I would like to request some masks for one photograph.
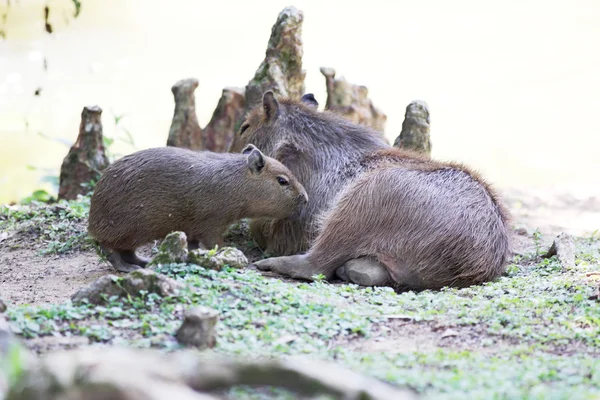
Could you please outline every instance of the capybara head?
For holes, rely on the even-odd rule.
[[[299,121],[290,119],[285,117],[291,112],[298,111],[306,111],[308,118],[315,113],[318,106],[318,103],[312,94],[306,94],[297,102],[285,99],[278,101],[272,91],[268,91],[264,93],[262,101],[262,107],[257,107],[249,114],[236,133],[230,145],[229,152],[239,152],[246,144],[253,143],[261,149],[267,154],[271,154],[276,146],[288,137],[296,139],[300,135],[307,130],[305,124],[311,124],[308,119]]]
[[[308,196],[304,188],[288,168],[278,161],[270,157],[265,156],[257,147],[252,144],[248,144],[242,149],[241,153],[247,155],[248,175],[249,179],[254,181],[252,185],[255,198],[251,199],[248,206],[252,215],[269,215],[275,218],[285,218],[297,214],[308,201]]]

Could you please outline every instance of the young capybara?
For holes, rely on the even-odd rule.
[[[258,268],[297,278],[310,280],[319,273],[329,279],[335,276],[362,285],[372,286],[389,285],[401,290],[438,289],[445,286],[464,287],[492,280],[504,273],[510,252],[509,216],[496,194],[482,178],[462,165],[432,161],[429,157],[393,148],[383,142],[378,134],[366,127],[353,124],[329,112],[317,112],[314,105],[287,99],[278,101],[271,92],[265,92],[262,106],[251,112],[234,138],[230,150],[235,151],[250,142],[255,143],[267,154],[281,161],[291,170],[306,189],[312,203],[293,221],[252,221],[251,229],[260,245],[291,255],[302,249],[290,243],[290,239],[313,239],[307,253],[266,259],[255,264]]]
[[[266,156],[252,144],[247,144],[239,154],[222,154],[205,151],[199,152],[173,147],[155,148],[139,151],[122,158],[106,169],[96,186],[91,201],[88,232],[106,252],[112,251],[108,258],[117,270],[125,272],[145,266],[149,261],[138,256],[135,251],[137,247],[154,240],[163,238],[172,231],[182,231],[186,233],[190,249],[201,247],[211,248],[222,243],[222,235],[230,224],[243,218],[267,218],[285,219],[302,209],[308,200],[305,190],[288,168],[275,159]]]

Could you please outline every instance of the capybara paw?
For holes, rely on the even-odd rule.
[[[258,269],[258,270],[263,271],[271,271],[271,263],[269,263],[269,260],[262,260],[252,264],[250,264]]]

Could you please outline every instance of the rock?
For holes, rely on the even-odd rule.
[[[219,271],[223,269],[226,265],[232,268],[240,269],[244,268],[248,265],[248,261],[243,252],[236,248],[232,247],[224,247],[217,250],[209,250],[197,249],[189,252],[188,263],[198,265],[205,268]]]
[[[1,298],[0,301],[0,313],[4,313],[7,309],[7,307],[3,300]]]
[[[574,240],[572,236],[562,231],[556,238],[547,253],[542,257],[547,258],[556,255],[559,261],[563,268],[569,268],[575,266],[575,245]]]
[[[184,232],[172,232],[165,237],[159,248],[159,252],[152,260],[149,264],[149,266],[155,266],[167,264],[180,263],[185,263],[188,258],[188,251],[187,238]]]
[[[357,123],[369,126],[380,132],[384,132],[387,116],[375,107],[368,97],[368,87],[356,85],[349,83],[343,78],[335,79],[335,69],[323,67],[320,70],[325,77],[326,81],[327,95],[326,109],[338,112],[351,121]]]
[[[460,334],[455,330],[451,329],[447,329],[442,333],[441,338],[441,339],[458,336]]]
[[[261,103],[263,93],[268,90],[272,90],[277,96],[289,97],[299,99],[304,92],[304,84],[305,72],[302,68],[302,61],[303,51],[301,37],[302,33],[303,13],[291,5],[283,9],[280,13],[272,29],[266,52],[265,58],[257,70],[253,79],[247,84],[245,92],[245,101],[246,111]]]
[[[79,194],[86,195],[91,188],[83,186],[92,181],[98,181],[101,175],[101,171],[105,169],[110,163],[106,154],[103,139],[101,118],[102,110],[99,106],[84,107],[81,116],[81,121],[78,138],[63,161],[60,174],[60,182],[58,198],[70,200],[76,199]]]
[[[105,302],[104,297],[109,298],[113,296],[126,297],[126,296],[137,297],[141,296],[141,291],[158,294],[162,297],[176,295],[184,285],[166,276],[150,270],[140,269],[131,272],[121,278],[115,275],[105,275],[87,286],[81,289],[71,297],[72,303],[80,303],[87,299],[88,302],[94,304],[101,304]]]
[[[198,123],[195,108],[195,99],[194,92],[198,85],[198,80],[193,78],[179,80],[171,88],[175,101],[175,108],[169,135],[167,142],[167,146],[186,148],[194,150],[199,150],[203,148],[202,139],[202,131]]]
[[[189,347],[195,347],[200,349],[213,348],[216,344],[216,336],[215,327],[217,323],[219,314],[216,310],[206,307],[197,307],[187,310],[183,323],[176,333],[175,337],[180,344]]]
[[[238,88],[225,88],[209,123],[202,131],[203,148],[210,151],[217,152],[225,152],[228,148],[233,136],[239,127],[238,124],[244,116],[245,112],[245,90]]]
[[[407,149],[428,155],[431,155],[430,126],[430,115],[427,102],[417,100],[412,102],[407,106],[401,132],[394,142],[394,147]]]

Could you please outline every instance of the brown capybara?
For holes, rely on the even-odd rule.
[[[278,101],[270,91],[263,96],[263,105],[253,111],[242,125],[230,148],[233,152],[251,141],[261,147],[265,153],[281,161],[291,170],[307,190],[312,203],[293,221],[252,221],[252,231],[258,242],[268,248],[291,254],[299,249],[288,242],[293,239],[313,240],[307,253],[267,259],[256,263],[257,268],[296,278],[311,280],[317,273],[329,279],[335,276],[362,285],[388,285],[403,290],[438,289],[445,286],[463,287],[492,280],[504,273],[510,252],[509,216],[496,194],[482,178],[462,165],[436,162],[425,156],[393,148],[385,144],[370,128],[350,123],[329,112],[317,112],[314,105],[287,99]]]
[[[287,168],[275,159],[266,156],[252,144],[247,144],[240,154],[222,154],[205,151],[198,152],[172,147],[156,148],[139,151],[122,158],[106,169],[96,186],[91,201],[88,232],[106,252],[112,249],[109,260],[117,270],[124,272],[146,266],[148,260],[140,258],[135,251],[137,247],[153,240],[164,238],[169,232],[182,231],[186,233],[190,249],[201,247],[211,248],[222,243],[222,235],[230,224],[243,218],[267,218],[285,219],[302,209],[308,200],[305,189]]]
[[[254,138],[261,142],[261,150],[290,168],[305,188],[311,201],[296,218],[284,220],[252,220],[250,226],[252,235],[257,243],[269,253],[280,255],[291,255],[307,250],[311,242],[315,239],[318,229],[316,217],[331,205],[336,195],[358,171],[360,162],[365,155],[377,150],[389,148],[381,134],[365,126],[354,124],[332,112],[317,112],[317,103],[312,94],[304,95],[301,102],[287,100],[277,101],[272,92],[268,90],[263,97],[263,105],[250,112],[233,139],[228,151],[237,153]]]

